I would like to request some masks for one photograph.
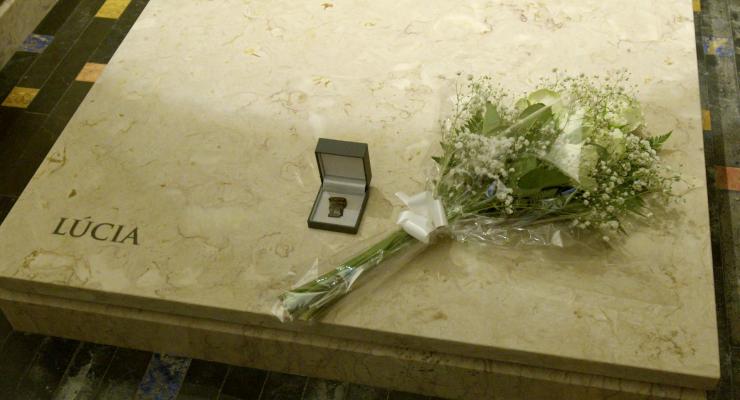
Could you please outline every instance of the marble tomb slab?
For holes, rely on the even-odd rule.
[[[326,337],[305,332],[291,332],[137,309],[0,290],[0,305],[11,323],[20,330],[42,334],[51,334],[80,340],[111,344],[144,350],[297,374],[309,374],[315,377],[353,382],[447,398],[478,400],[484,399],[651,400],[659,399],[706,400],[706,394],[702,390],[580,373],[477,358],[452,355],[359,341]]]
[[[25,305],[13,296],[31,295],[44,298],[47,306],[66,301],[152,313],[271,330],[287,335],[311,335],[437,354],[696,389],[710,389],[719,377],[718,353],[692,8],[690,0],[601,2],[596,0],[527,2],[429,0],[420,8],[418,2],[381,0],[340,3],[329,2],[152,0],[48,155],[0,229],[0,286],[5,309]],[[666,157],[694,186],[665,218],[634,230],[620,251],[588,255],[575,251],[519,251],[443,242],[396,271],[357,290],[317,324],[280,324],[269,312],[277,295],[301,277],[316,256],[324,257],[392,228],[401,206],[392,193],[421,189],[428,155],[434,147],[460,72],[489,75],[515,92],[528,89],[555,67],[573,72],[598,73],[618,67],[631,70],[653,132],[674,131]],[[368,142],[374,173],[370,197],[361,229],[357,236],[308,229],[305,221],[320,183],[313,152],[318,137]],[[79,238],[70,233],[74,219],[80,220],[74,234],[92,228]]]

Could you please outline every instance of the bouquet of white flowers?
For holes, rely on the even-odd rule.
[[[605,243],[625,232],[623,221],[629,216],[648,217],[647,200],[667,200],[671,195],[672,183],[680,178],[660,162],[658,152],[671,133],[651,137],[646,131],[641,108],[632,91],[626,87],[627,73],[619,70],[604,77],[561,77],[541,82],[538,89],[510,104],[504,101],[510,96],[487,77],[469,78],[467,84],[458,90],[453,115],[444,122],[440,156],[433,158],[437,168],[428,191],[411,196],[399,192],[398,197],[409,207],[399,215],[400,229],[326,273],[281,295],[274,311],[281,320],[311,319],[348,293],[361,275],[383,262],[406,251],[415,244],[429,243],[431,237],[447,236],[459,241],[473,240],[497,244],[518,243],[562,246],[562,232],[582,232],[598,235]]]

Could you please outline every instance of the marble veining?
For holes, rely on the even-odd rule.
[[[258,1],[152,0],[61,136],[0,229],[0,285],[9,289],[244,323],[291,331],[313,331],[325,335],[460,355],[699,388],[711,388],[719,373],[699,99],[691,7],[689,0],[578,1],[430,0],[421,7],[414,1],[366,0],[322,6],[322,2]],[[269,313],[276,296],[300,278],[312,263],[390,229],[401,206],[392,193],[422,188],[425,171],[460,72],[486,73],[514,92],[529,89],[554,67],[576,73],[599,73],[612,68],[629,68],[639,89],[650,127],[656,132],[674,131],[665,159],[682,171],[693,187],[652,226],[635,225],[621,250],[606,253],[571,250],[484,248],[454,243],[440,243],[402,267],[389,266],[313,326],[280,325]],[[320,184],[313,151],[318,136],[369,143],[374,175],[370,198],[358,236],[307,229],[305,222]],[[51,234],[62,216],[138,227],[137,245]]]

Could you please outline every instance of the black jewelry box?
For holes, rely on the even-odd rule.
[[[357,233],[364,212],[368,197],[371,174],[368,147],[366,143],[352,142],[320,138],[317,144],[315,152],[322,183],[308,219],[308,227],[313,228],[348,233]]]

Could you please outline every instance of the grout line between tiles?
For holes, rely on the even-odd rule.
[[[81,350],[85,342],[79,342],[68,363],[63,374],[57,384],[57,386],[52,393],[51,399],[56,399],[62,384],[64,383],[65,379],[68,375],[70,369],[77,356]]]
[[[25,368],[23,372],[19,377],[15,387],[15,392],[17,393],[23,380],[28,374],[32,365],[33,365],[40,355],[40,352],[44,345],[50,341],[50,337],[46,336],[39,344],[36,348],[34,355],[29,362]]]
[[[266,386],[266,384],[271,374],[268,370],[266,374],[261,387],[257,400],[261,400]]]
[[[38,89],[40,90],[44,88],[51,78],[65,61],[78,42],[80,41],[84,34],[93,22],[94,18],[93,16],[87,23],[80,31],[79,35],[75,39],[74,41],[70,43],[69,47],[60,59],[60,60],[54,68],[48,75]],[[59,98],[52,108],[56,107],[56,106],[59,101]],[[31,67],[39,60],[35,59]]]
[[[301,395],[300,399],[303,400],[305,396],[309,381],[310,378],[306,377],[305,378],[305,379]]]
[[[78,2],[78,4],[71,10],[69,14],[62,23],[52,35],[56,38],[58,33],[67,23],[74,16],[76,11],[82,6],[82,2]],[[18,83],[25,77],[27,72],[33,68],[38,62],[41,54],[36,55],[37,56],[20,77]],[[60,59],[60,63],[64,60],[71,49],[77,42],[82,35],[84,31],[83,29],[77,38],[71,44],[69,48]],[[52,70],[46,78],[46,79],[40,87],[43,87],[48,80],[59,65],[59,64]],[[37,25],[31,34],[35,33],[35,32],[38,27]]]
[[[115,349],[103,373],[100,378],[99,386],[95,391],[94,396],[91,398],[95,399],[99,398],[100,393],[99,393],[102,389],[105,382],[105,378],[106,378],[113,363],[114,362],[118,352],[119,348],[115,346]]]
[[[232,370],[232,366],[228,366],[227,370],[219,386],[219,387],[216,398],[217,400],[220,399],[222,394],[223,388]]]
[[[24,109],[23,113],[24,112],[28,114],[36,115],[41,116],[48,116],[52,112],[46,113],[35,111],[28,111]]]
[[[1,353],[4,347],[4,346],[12,334],[13,332],[13,330],[12,330],[6,334],[0,341],[0,353]]]

